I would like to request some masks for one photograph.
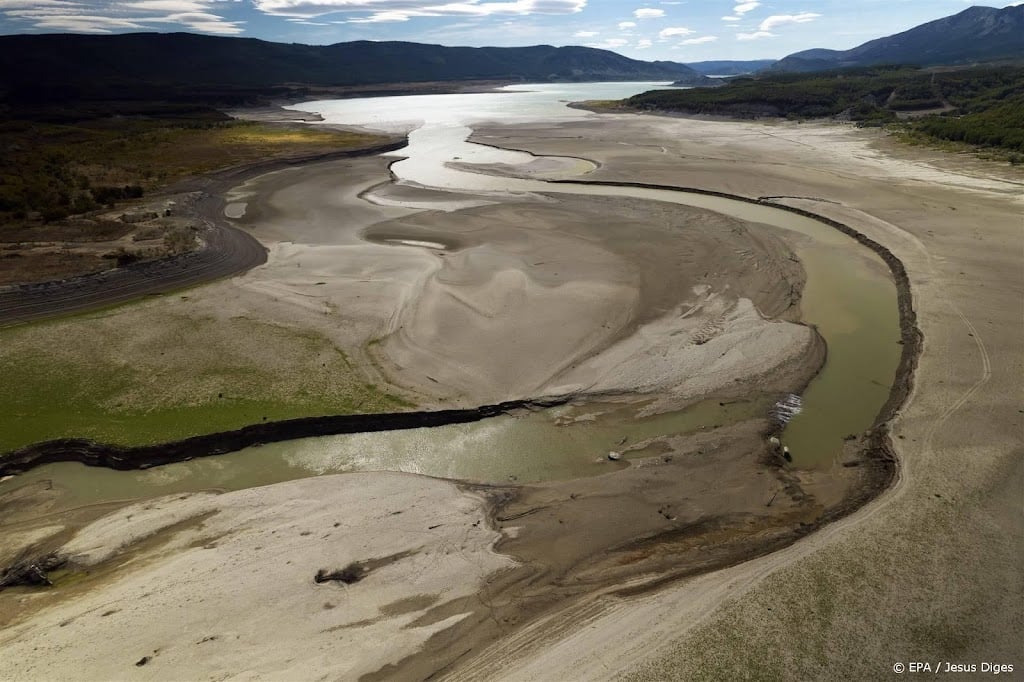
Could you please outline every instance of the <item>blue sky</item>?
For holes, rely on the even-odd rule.
[[[0,0],[0,33],[76,32],[99,33],[146,31],[179,31],[255,37],[274,41],[325,44],[357,39],[414,41],[455,45],[587,45],[609,49],[639,59],[683,60],[774,58],[811,47],[843,49],[960,11],[977,2],[954,0],[654,0],[643,1],[603,0]]]

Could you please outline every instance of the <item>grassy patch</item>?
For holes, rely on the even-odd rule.
[[[59,437],[82,437],[123,444],[153,443],[234,428],[258,422],[327,414],[392,411],[408,408],[411,404],[371,384],[333,343],[316,333],[240,318],[190,318],[167,312],[165,301],[78,317],[71,321],[46,322],[0,332],[0,370],[7,388],[0,396],[0,451]]]
[[[574,107],[586,110],[606,113],[627,112],[632,109],[625,105],[623,101],[619,100],[586,100],[581,102],[573,103]]]

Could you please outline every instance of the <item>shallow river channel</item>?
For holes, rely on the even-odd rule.
[[[800,411],[788,424],[782,436],[800,467],[832,465],[846,436],[868,429],[888,396],[901,353],[896,288],[882,259],[844,234],[820,222],[768,206],[685,192],[501,178],[448,167],[449,162],[522,164],[534,157],[466,142],[475,122],[568,121],[594,115],[564,106],[566,101],[620,98],[662,85],[647,83],[524,85],[494,93],[377,98],[304,103],[293,108],[323,114],[326,123],[353,125],[388,131],[410,131],[410,145],[393,155],[406,158],[391,167],[399,181],[430,187],[500,194],[534,192],[625,196],[693,206],[803,234],[796,252],[808,275],[801,305],[804,322],[815,325],[829,346],[827,363],[802,396]],[[50,479],[69,491],[68,505],[204,489],[237,489],[325,473],[385,469],[491,482],[551,480],[608,472],[627,463],[607,461],[609,450],[623,451],[625,458],[661,454],[657,446],[645,446],[646,439],[682,434],[767,414],[774,406],[769,402],[720,403],[711,399],[678,413],[638,419],[613,405],[570,406],[459,425],[404,431],[323,437],[269,445],[221,456],[133,472],[118,472],[69,464],[47,465],[17,478],[17,486]],[[573,172],[586,172],[590,164],[580,160]]]

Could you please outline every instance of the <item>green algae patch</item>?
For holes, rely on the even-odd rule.
[[[0,431],[0,452],[45,440],[74,437],[126,445],[148,444],[236,428],[253,423],[319,415],[395,411],[412,404],[375,386],[325,335],[244,318],[189,317],[173,313],[152,314],[156,303],[0,331],[0,373],[6,381],[0,400],[3,427]]]

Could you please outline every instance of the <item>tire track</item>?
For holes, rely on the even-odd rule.
[[[970,401],[974,394],[982,388],[992,377],[992,366],[991,359],[986,346],[976,328],[957,306],[947,299],[947,303],[950,308],[968,329],[980,356],[982,373],[980,378],[940,415],[936,418],[928,430],[924,443],[926,451],[930,454],[934,454],[934,439],[939,430],[948,422],[951,417]]]

